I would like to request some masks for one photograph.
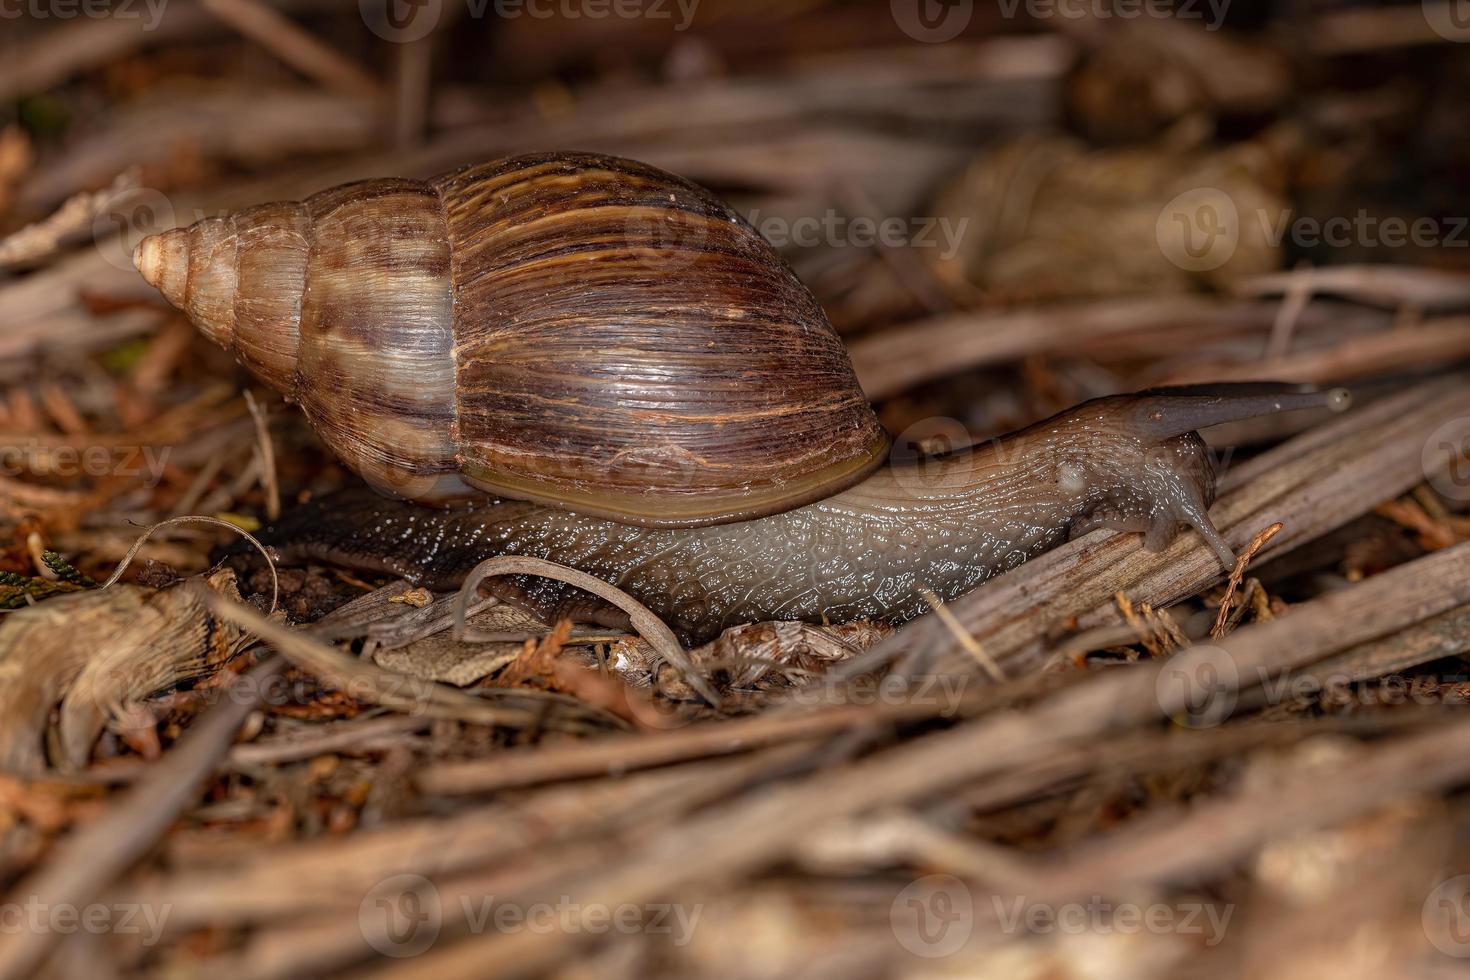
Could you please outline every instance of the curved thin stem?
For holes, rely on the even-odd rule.
[[[148,526],[135,542],[108,578],[101,584],[100,589],[105,589],[116,583],[129,566],[143,545],[154,532],[166,526],[189,523],[221,526],[241,535],[251,543],[264,557],[271,573],[273,593],[268,615],[277,609],[279,594],[279,582],[275,561],[267,548],[253,535],[234,524],[217,518],[200,515],[185,515],[167,519]]]
[[[475,566],[466,577],[456,598],[454,638],[463,642],[483,642],[482,636],[469,631],[466,620],[469,601],[486,578],[510,574],[528,574],[560,581],[594,594],[617,606],[629,615],[633,628],[665,659],[679,670],[689,684],[713,706],[718,707],[720,700],[709,680],[698,671],[669,627],[652,611],[622,590],[585,572],[551,561],[534,557],[506,555],[489,558]]]

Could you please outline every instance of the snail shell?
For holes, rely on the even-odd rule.
[[[721,523],[780,512],[830,495],[859,481],[883,461],[888,443],[820,306],[764,239],[733,211],[698,186],[642,163],[589,154],[551,152],[471,166],[428,181],[377,179],[330,188],[301,202],[275,202],[148,237],[133,256],[144,277],[256,375],[299,405],[328,446],[373,486],[396,496],[439,505],[486,494],[529,500],[634,524],[669,527]]]

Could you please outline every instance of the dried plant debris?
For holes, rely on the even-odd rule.
[[[1224,203],[1247,214],[1280,214],[1287,206],[1281,192],[1283,163],[1273,159],[1273,148],[1243,144],[1223,149],[1172,146],[1092,150],[1074,140],[1024,138],[977,159],[934,201],[935,210],[968,228],[952,256],[932,249],[922,253],[935,264],[935,275],[956,289],[969,288],[990,299],[1027,300],[1114,296],[1142,292],[1188,292],[1202,277],[1220,288],[1280,268],[1280,252],[1267,229],[1254,222],[1241,222],[1224,261],[1190,260],[1187,237],[1174,242],[1172,227],[1159,232],[1172,208],[1186,224],[1202,209],[1211,214]]]
[[[123,724],[130,708],[149,695],[213,675],[241,651],[249,638],[229,624],[214,621],[203,602],[205,591],[237,595],[233,573],[226,570],[157,590],[127,585],[66,596],[8,615],[0,624],[0,765],[13,772],[37,772],[46,768],[49,743],[54,765],[71,770],[86,765],[94,743],[107,723]]]
[[[0,570],[0,609],[21,609],[39,599],[63,593],[95,587],[96,583],[72,566],[57,552],[48,550],[41,553],[41,561],[46,573],[31,576]]]
[[[410,4],[382,19],[365,4],[213,0],[71,19],[32,4],[0,34],[0,675],[0,980],[36,976],[735,978],[821,977],[1250,978],[1452,976],[1465,960],[1470,884],[1470,715],[1470,254],[1462,246],[1470,147],[1462,26],[1434,5],[1269,4],[1130,18],[1104,4],[1066,17],[1044,4],[910,12],[883,0],[700,0],[681,29],[663,17],[480,17],[460,5]],[[422,177],[511,153],[573,147],[641,158],[709,186],[777,246],[847,340],[859,382],[898,441],[930,452],[979,442],[1098,395],[1175,383],[1263,380],[1352,386],[1356,407],[1340,418],[1306,411],[1206,431],[1220,474],[1212,518],[1240,560],[1229,570],[1191,533],[1153,554],[1132,534],[1096,529],[911,622],[747,623],[689,650],[613,604],[532,608],[512,578],[453,594],[324,562],[298,566],[231,549],[248,532],[357,484],[302,419],[156,297],[129,258],[144,233],[370,176]],[[438,7],[441,18],[417,39],[403,26]]]

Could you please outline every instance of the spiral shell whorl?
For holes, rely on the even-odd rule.
[[[413,180],[381,179],[334,187],[304,201],[312,230],[307,292],[302,303],[298,401],[325,442],[378,490],[432,504],[482,496],[459,480],[456,457],[455,338],[448,237],[440,198],[430,186]]]
[[[813,296],[756,230],[711,193],[688,181],[639,162],[593,154],[559,152],[523,156],[454,171],[432,181],[445,205],[453,264],[460,469],[467,481],[491,494],[536,501],[639,525],[686,526],[741,520],[792,508],[851,486],[886,458],[886,437],[856,379],[844,346]]]
[[[179,308],[184,308],[188,269],[189,235],[188,229],[173,229],[146,237],[138,243],[133,252],[133,262],[145,281],[160,291],[171,304]],[[221,342],[218,336],[210,334],[212,341]]]
[[[273,202],[145,238],[134,251],[139,271],[212,340],[236,356],[255,376],[299,404],[324,442],[355,471],[384,493],[437,503],[476,496],[455,474],[452,313],[447,236],[438,194],[421,182],[387,179],[337,186],[300,202]]]
[[[286,202],[250,208],[227,218],[206,218],[187,228],[170,230],[146,238],[135,248],[134,261],[142,276],[194,322],[210,339],[232,353],[261,380],[290,397],[295,395],[301,296],[304,292],[307,234],[299,204]]]

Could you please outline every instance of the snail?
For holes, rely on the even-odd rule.
[[[296,509],[266,534],[282,559],[321,557],[397,574],[433,588],[452,588],[481,558],[509,553],[549,559],[603,578],[646,604],[690,644],[710,639],[727,626],[761,619],[884,619],[898,624],[926,610],[925,589],[947,600],[1085,530],[1102,525],[1145,531],[1149,547],[1161,547],[1185,524],[1201,534],[1228,569],[1233,552],[1209,520],[1215,472],[1197,428],[1272,412],[1318,406],[1346,408],[1346,393],[1274,384],[1195,386],[1096,399],[998,441],[936,459],[889,460],[888,439],[862,392],[842,344],[814,298],[754,229],[706,190],[644,164],[586,153],[546,153],[467,167],[429,181],[383,179],[343,185],[298,202],[268,204],[145,238],[134,253],[141,275],[262,380],[299,404],[326,444],[380,493],[347,490]],[[546,579],[518,580],[516,598],[541,612],[579,607],[587,595]]]

